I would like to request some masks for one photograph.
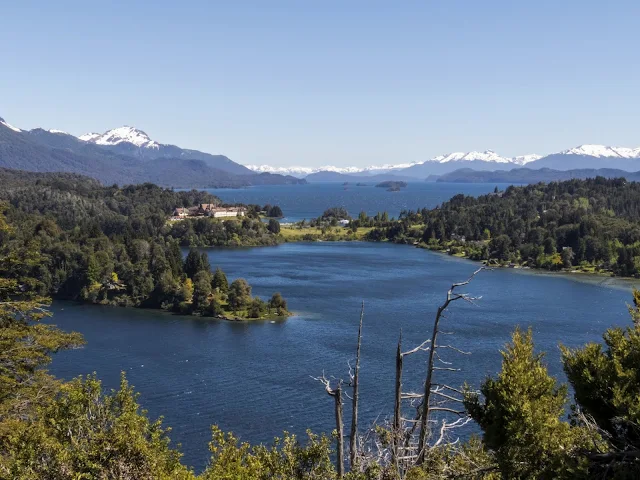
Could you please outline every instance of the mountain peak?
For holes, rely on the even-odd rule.
[[[511,163],[511,160],[505,157],[500,156],[494,150],[487,150],[483,152],[474,151],[470,152],[455,152],[435,157],[431,160],[441,163],[446,163],[456,161],[477,161],[475,160],[483,161],[501,163]]]
[[[101,145],[116,145],[125,142],[130,143],[141,148],[159,148],[159,144],[151,139],[144,131],[130,126],[124,126],[107,131],[103,134],[91,133],[85,134],[79,137],[80,140]]]
[[[615,147],[593,144],[585,144],[560,152],[561,154],[570,155],[580,155],[601,158],[636,158],[640,157],[640,148]]]
[[[16,132],[20,132],[22,131],[18,128],[13,126],[7,122],[1,117],[0,118],[0,124],[1,124],[10,129]]]

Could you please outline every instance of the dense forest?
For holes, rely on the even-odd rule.
[[[175,208],[202,204],[221,204],[220,200],[206,192],[190,191],[177,192],[148,184],[123,187],[104,187],[89,178],[71,174],[42,174],[3,170],[0,174],[0,201],[4,201],[2,209],[14,227],[10,237],[3,236],[2,240],[17,258],[26,259],[38,252],[41,260],[22,273],[39,279],[38,294],[104,304],[153,308],[204,315],[260,318],[271,311],[286,315],[286,302],[277,294],[268,304],[251,296],[251,288],[244,279],[237,279],[229,284],[223,271],[214,276],[207,254],[191,251],[184,262],[181,247],[211,246],[268,245],[277,243],[278,238],[258,217],[259,206],[249,206],[246,217],[221,220],[207,217],[168,222],[169,215]],[[10,269],[2,272],[10,277],[17,274]]]
[[[436,208],[402,212],[398,221],[376,223],[377,227],[368,234],[369,240],[388,240],[401,243],[419,243],[423,246],[494,263],[507,264],[511,263],[552,270],[580,268],[585,271],[607,271],[624,276],[637,276],[640,271],[640,183],[629,182],[624,179],[608,179],[598,177],[594,179],[557,182],[509,188],[476,198],[459,194]]]
[[[632,322],[628,327],[607,329],[603,344],[591,344],[575,349],[562,348],[562,363],[574,393],[573,404],[569,406],[568,388],[549,375],[541,354],[535,351],[532,332],[516,330],[503,352],[502,370],[484,381],[477,389],[472,386],[451,387],[428,375],[425,385],[436,401],[427,409],[419,402],[405,412],[419,415],[447,410],[461,419],[452,423],[424,420],[425,442],[411,455],[403,454],[416,427],[401,428],[400,402],[420,400],[420,394],[401,394],[401,377],[397,374],[397,400],[393,424],[382,423],[351,435],[349,465],[346,469],[344,453],[342,414],[345,399],[356,399],[357,372],[348,382],[331,383],[324,376],[320,379],[336,403],[337,430],[332,438],[310,433],[305,442],[287,433],[270,446],[241,443],[236,437],[213,426],[208,467],[198,475],[181,462],[181,453],[170,444],[169,431],[159,420],[150,420],[138,402],[138,396],[123,374],[119,390],[106,393],[95,374],[64,382],[46,373],[46,366],[55,352],[83,345],[80,334],[63,332],[46,321],[48,300],[39,293],[46,290],[39,266],[48,262],[47,255],[36,248],[23,248],[19,223],[0,215],[0,449],[0,479],[90,479],[321,480],[416,480],[458,478],[493,479],[554,479],[597,478],[630,479],[640,476],[640,356],[640,292],[634,292],[634,305],[629,308]],[[446,435],[446,427],[454,425],[475,420],[483,435],[459,443]],[[455,349],[450,345],[436,343],[439,322],[449,303],[459,299],[472,300],[452,287],[436,317],[432,338],[434,347]],[[395,365],[399,373],[408,355],[434,351],[422,345],[402,353],[400,341]],[[203,259],[193,252],[184,267],[198,269]],[[442,402],[460,395],[461,406],[455,410],[444,407]],[[46,243],[36,234],[35,242]]]

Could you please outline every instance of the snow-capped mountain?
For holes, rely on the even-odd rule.
[[[1,117],[0,118],[0,124],[10,129],[15,132],[20,132],[22,131],[18,128],[13,126],[7,122]]]
[[[255,173],[246,167],[236,163],[222,155],[215,155],[195,150],[185,149],[173,145],[160,143],[152,139],[143,131],[134,127],[123,126],[101,133],[89,133],[79,136],[78,139],[89,144],[93,144],[120,154],[152,159],[167,158],[173,158],[197,160],[202,160],[209,166],[234,174],[243,175]]]
[[[579,155],[600,158],[640,158],[640,148],[614,147],[601,145],[585,144],[560,152],[560,154],[567,155]]]
[[[518,165],[526,165],[526,164],[537,160],[541,158],[542,158],[542,156],[537,154],[530,154],[526,155],[512,157],[513,164],[514,163]]]
[[[247,168],[259,173],[274,173],[286,175],[291,175],[300,177],[320,172],[333,172],[345,174],[370,174],[386,172],[397,169],[408,168],[416,163],[405,163],[403,164],[388,164],[375,166],[361,167],[341,167],[329,165],[318,167],[304,167],[300,166],[282,167],[278,167],[267,165],[247,165]]]
[[[504,157],[491,150],[487,150],[483,152],[474,151],[470,152],[455,152],[434,157],[428,161],[410,163],[377,165],[362,167],[339,167],[330,165],[319,167],[302,167],[298,166],[286,167],[275,167],[267,165],[247,165],[252,170],[258,172],[266,172],[292,175],[300,177],[320,172],[331,172],[354,175],[371,175],[383,173],[404,174],[413,170],[419,175],[418,171],[435,169],[436,170],[443,170],[433,164],[450,164],[450,167],[443,167],[449,172],[465,165],[472,164],[477,167],[484,164],[495,167],[495,164],[500,164],[506,167],[513,166],[520,166],[538,160],[542,156],[534,154],[512,157]]]
[[[61,130],[37,128],[23,131],[0,118],[0,167],[5,168],[38,172],[65,172],[76,173],[97,179],[106,184],[154,183],[158,185],[180,188],[237,187],[253,185],[304,183],[303,180],[277,175],[260,175],[222,155],[215,155],[156,142],[142,131],[131,127],[123,127],[100,134],[84,135],[82,140]]]
[[[102,134],[92,133],[88,133],[80,136],[79,139],[84,141],[101,145],[117,145],[124,142],[132,144],[140,148],[148,148],[159,149],[160,145],[156,142],[150,139],[146,133],[133,127],[125,126],[110,130]]]
[[[558,170],[587,169],[593,169],[604,168],[617,169],[632,172],[640,171],[640,148],[614,147],[602,145],[584,144],[558,153],[552,154],[530,163],[528,167],[533,169],[544,168],[550,168]]]
[[[455,152],[434,157],[430,161],[441,163],[464,161],[481,161],[501,163],[511,163],[511,159],[499,155],[492,150],[487,150],[483,152],[471,151],[473,152]]]

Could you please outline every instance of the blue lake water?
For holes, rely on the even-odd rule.
[[[166,424],[172,427],[171,439],[184,447],[185,461],[200,471],[208,460],[209,426],[214,423],[252,442],[265,442],[286,430],[302,435],[308,427],[317,432],[329,432],[334,428],[332,400],[310,376],[323,373],[347,378],[347,362],[354,357],[360,301],[366,301],[362,351],[361,408],[363,426],[392,413],[395,345],[401,328],[407,350],[428,338],[434,313],[451,283],[465,279],[478,265],[472,262],[406,246],[355,242],[329,243],[324,242],[257,248],[207,250],[213,266],[220,265],[231,278],[246,277],[256,294],[266,297],[279,290],[297,315],[283,322],[237,323],[175,316],[159,312],[58,303],[54,304],[54,322],[65,329],[83,332],[88,343],[85,348],[56,355],[51,370],[64,379],[96,371],[108,389],[116,387],[122,370],[141,394],[140,401],[153,418],[164,414]],[[579,277],[541,275],[508,269],[482,272],[466,290],[480,297],[477,306],[456,302],[442,326],[455,334],[447,340],[456,347],[473,352],[470,356],[450,355],[462,371],[449,376],[448,382],[459,385],[466,381],[477,387],[485,376],[500,370],[500,350],[516,325],[533,328],[537,347],[546,351],[550,372],[562,378],[558,342],[573,346],[599,340],[606,327],[629,323],[625,302],[631,299],[628,285],[616,286],[605,280],[579,281]],[[419,388],[425,358],[416,358],[406,363],[406,387]]]
[[[404,209],[420,209],[425,207],[432,208],[459,193],[476,196],[492,192],[497,185],[502,190],[508,185],[502,184],[462,184],[423,182],[409,183],[407,187],[397,192],[389,192],[384,188],[375,188],[375,182],[369,182],[367,186],[359,187],[354,184],[344,186],[340,183],[313,183],[305,185],[259,186],[242,189],[208,189],[227,203],[264,204],[279,205],[282,209],[285,216],[282,222],[294,222],[318,217],[327,209],[333,207],[344,207],[354,217],[363,211],[372,216],[379,212],[387,211],[390,216],[396,217]]]

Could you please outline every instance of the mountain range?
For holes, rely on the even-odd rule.
[[[317,168],[294,167],[288,168],[279,167],[273,168],[266,165],[250,166],[254,171],[265,172],[276,172],[305,178],[309,181],[351,181],[356,177],[364,178],[373,177],[377,180],[386,179],[423,180],[431,176],[442,176],[461,169],[476,171],[507,171],[525,166],[529,169],[534,170],[545,168],[557,171],[564,171],[580,169],[614,169],[630,172],[640,171],[640,148],[612,147],[600,145],[583,145],[544,156],[533,154],[511,157],[504,157],[491,150],[480,152],[456,152],[434,157],[421,163],[375,166],[362,168],[354,167],[339,167],[329,166]]]
[[[39,128],[31,130],[21,130],[0,118],[0,167],[38,172],[66,172],[82,174],[96,179],[105,184],[125,184],[151,182],[159,185],[179,188],[238,187],[251,185],[305,183],[305,181],[292,176],[255,172],[223,155],[216,155],[156,142],[141,130],[126,126],[110,130],[102,134],[92,133],[76,137],[60,130],[47,130]]]
[[[273,167],[266,165],[241,165],[222,155],[217,155],[157,142],[140,129],[124,126],[101,133],[88,133],[77,137],[60,130],[46,130],[41,128],[22,130],[0,118],[0,167],[38,172],[68,172],[89,176],[107,184],[123,184],[148,182],[179,188],[236,187],[267,184],[290,184],[312,182],[343,182],[399,180],[408,181],[421,181],[438,177],[445,182],[457,177],[461,181],[474,181],[479,178],[525,178],[545,178],[560,179],[568,176],[554,172],[609,170],[613,171],[636,172],[640,170],[640,148],[614,147],[587,144],[544,156],[533,154],[505,158],[493,150],[451,153],[437,156],[420,163],[397,163],[366,167]],[[498,172],[521,170],[505,176]],[[545,168],[545,174],[530,173]],[[485,175],[472,172],[490,172]]]

